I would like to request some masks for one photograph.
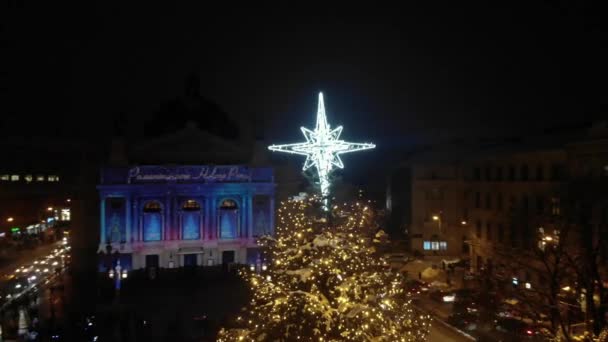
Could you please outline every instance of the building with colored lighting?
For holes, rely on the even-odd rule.
[[[264,235],[272,234],[274,229],[274,178],[272,168],[252,168],[238,165],[224,166],[157,166],[148,165],[122,168],[106,168],[102,170],[101,183],[98,187],[100,198],[100,238],[99,251],[104,252],[109,249],[120,256],[121,265],[129,269],[139,269],[148,267],[163,268],[173,268],[187,266],[208,266],[237,263],[255,263],[258,256],[256,239]],[[106,271],[102,262],[99,270]]]

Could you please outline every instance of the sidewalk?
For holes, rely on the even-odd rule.
[[[464,277],[464,269],[460,267],[455,268],[448,276],[447,268],[445,271],[442,267],[442,261],[454,259],[453,257],[439,256],[425,256],[425,259],[417,259],[406,264],[401,269],[401,271],[406,271],[409,277],[413,279],[417,279],[421,276],[423,281],[430,283],[434,281],[445,283],[449,283],[451,288],[457,289],[465,286]],[[424,270],[432,268],[437,271],[437,275],[432,277],[426,277]],[[449,275],[449,281],[447,280]]]

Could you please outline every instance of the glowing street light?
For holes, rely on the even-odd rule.
[[[7,222],[13,222],[14,218],[12,217],[8,217],[7,220]]]
[[[375,148],[375,145],[370,143],[351,143],[339,139],[342,131],[343,127],[339,126],[334,129],[331,128],[327,121],[322,93],[319,93],[316,127],[313,131],[301,126],[301,130],[307,142],[278,145],[272,145],[268,147],[268,150],[303,155],[307,157],[303,167],[303,171],[315,166],[317,171],[321,193],[325,199],[329,194],[330,184],[330,174],[335,167],[340,168],[345,168],[340,158],[340,154],[353,152]]]
[[[438,215],[433,215],[432,218],[433,221],[437,221],[438,223],[439,234],[440,233],[442,233],[442,221],[440,216]]]
[[[53,207],[49,207],[48,206],[47,211],[52,211],[53,209]]]

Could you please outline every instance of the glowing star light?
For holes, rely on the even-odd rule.
[[[319,97],[316,126],[314,132],[302,126],[301,129],[306,139],[305,143],[299,143],[268,146],[269,150],[304,155],[307,157],[303,167],[304,171],[314,166],[316,167],[319,179],[322,197],[328,196],[330,185],[329,176],[334,167],[343,168],[344,166],[340,158],[340,154],[375,148],[375,145],[370,143],[350,143],[339,139],[342,131],[344,127],[340,126],[332,130],[327,121],[322,93],[319,93]]]

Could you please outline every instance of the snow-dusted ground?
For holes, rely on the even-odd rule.
[[[432,324],[428,342],[470,342],[471,340],[466,338],[454,331],[447,328],[441,324],[437,322],[433,322]]]

